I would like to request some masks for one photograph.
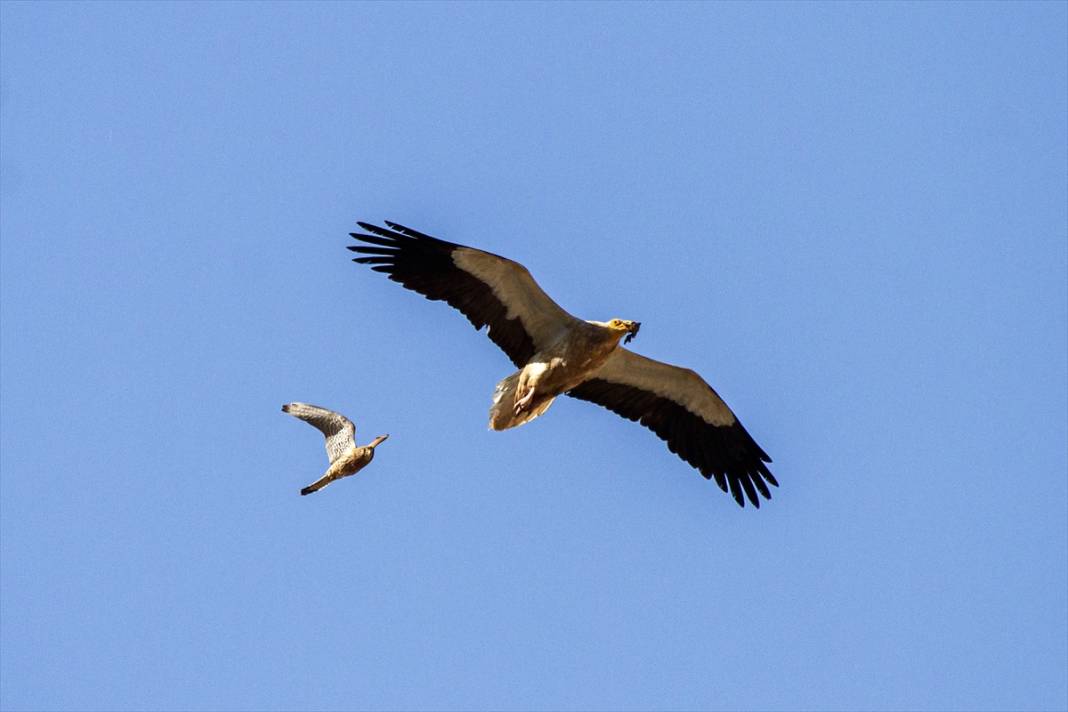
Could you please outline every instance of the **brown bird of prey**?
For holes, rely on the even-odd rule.
[[[596,403],[647,427],[668,443],[668,448],[744,506],[745,498],[759,508],[759,495],[770,499],[769,485],[779,484],[765,465],[771,461],[715,391],[694,371],[646,358],[622,347],[637,334],[641,323],[617,318],[604,322],[579,320],[557,305],[538,285],[525,267],[501,256],[435,238],[387,220],[385,228],[362,222],[357,223],[366,233],[349,233],[362,244],[347,248],[364,256],[353,259],[431,300],[442,300],[462,312],[477,330],[488,325],[488,337],[502,349],[519,370],[497,384],[490,412],[490,429],[501,430],[521,425],[543,414],[560,394]]]
[[[349,419],[337,412],[309,404],[294,402],[282,406],[282,411],[311,424],[323,433],[330,466],[326,472],[320,479],[301,490],[301,495],[307,495],[323,488],[336,480],[356,474],[373,460],[375,447],[388,438],[388,434],[377,437],[367,446],[357,447],[355,443],[355,426]]]

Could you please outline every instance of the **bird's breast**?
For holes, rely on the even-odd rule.
[[[585,334],[578,333],[572,340],[559,342],[556,348],[549,352],[536,354],[524,370],[525,379],[542,395],[557,395],[575,387],[583,382],[606,361],[616,346],[616,342],[606,342],[602,340],[588,338]]]
[[[353,474],[364,466],[370,459],[365,452],[368,448],[353,447],[334,462],[329,471],[336,476],[344,476]]]

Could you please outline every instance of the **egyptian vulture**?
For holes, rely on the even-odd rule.
[[[489,338],[502,349],[519,370],[497,384],[490,412],[490,428],[497,431],[522,425],[544,413],[560,393],[595,403],[652,430],[679,456],[744,506],[746,498],[758,508],[761,496],[770,499],[769,485],[779,485],[765,464],[771,461],[716,392],[694,371],[649,359],[620,346],[636,336],[641,323],[616,318],[606,322],[579,320],[557,305],[538,285],[522,264],[481,250],[447,242],[388,221],[385,228],[358,221],[365,233],[349,233],[361,243],[347,248],[364,256],[353,259],[431,300],[442,300],[462,312],[477,330],[487,325]]]
[[[390,436],[383,435],[376,438],[367,446],[357,447],[355,443],[355,425],[342,414],[321,407],[299,402],[282,405],[282,411],[302,420],[312,425],[323,433],[330,466],[321,478],[301,490],[300,495],[307,495],[318,491],[335,481],[355,474],[371,462],[374,456],[375,448]]]

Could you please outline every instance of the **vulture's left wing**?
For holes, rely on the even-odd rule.
[[[705,478],[714,478],[724,492],[730,491],[739,506],[744,506],[743,493],[755,507],[760,507],[759,493],[770,500],[768,485],[779,486],[767,467],[770,458],[757,444],[714,390],[694,371],[650,359],[619,347],[591,379],[568,392],[571,396],[601,405],[628,419],[640,422],[667,442],[669,449],[701,472]]]
[[[393,280],[431,300],[442,300],[462,312],[477,329],[489,325],[488,337],[503,350],[517,367],[523,367],[534,354],[548,346],[565,330],[579,321],[554,302],[537,284],[527,269],[517,262],[483,251],[444,241],[386,220],[388,229],[360,221],[358,225],[369,234],[349,233],[352,237],[368,245],[348,246],[349,250],[368,256],[355,258],[354,262],[373,265],[373,270],[385,273]]]

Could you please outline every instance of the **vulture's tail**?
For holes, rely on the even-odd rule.
[[[517,416],[514,411],[515,394],[520,372],[517,372],[497,383],[490,411],[489,427],[493,430],[503,430],[511,428],[527,423],[545,412],[555,400],[555,396],[535,397]]]

